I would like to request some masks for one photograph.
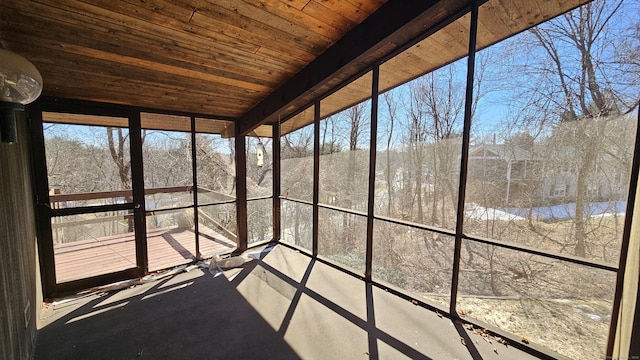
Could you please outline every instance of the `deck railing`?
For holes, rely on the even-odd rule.
[[[54,243],[62,243],[59,231],[64,228],[110,222],[118,224],[120,220],[125,220],[123,227],[131,229],[133,222],[133,209],[125,213],[108,212],[102,216],[87,217],[83,216],[65,216],[61,214],[56,214],[56,210],[75,207],[97,206],[128,203],[132,201],[132,190],[118,190],[113,191],[61,194],[54,190],[50,195],[50,207],[53,211],[52,224],[52,229],[54,233]],[[235,197],[202,187],[198,187],[197,190],[202,199],[198,207],[197,218],[194,213],[193,222],[198,221],[213,229],[217,230],[231,240],[236,241],[237,237],[233,230],[202,210],[201,207],[231,203],[235,201]],[[152,200],[145,198],[146,216],[155,216],[160,213],[165,214],[180,212],[193,208],[193,197],[187,201],[179,201],[174,198],[161,201],[169,206],[160,206]],[[194,188],[190,186],[176,186],[145,189],[145,197],[149,195],[163,194],[192,193]]]

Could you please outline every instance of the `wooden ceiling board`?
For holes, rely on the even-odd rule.
[[[244,0],[248,3],[252,4],[253,6],[260,7],[271,13],[277,13],[285,19],[299,26],[308,26],[308,29],[336,42],[349,28],[342,28],[334,26],[315,17],[283,1],[277,0]]]
[[[238,61],[251,60],[239,56],[245,53],[255,53],[260,46],[234,41],[229,38],[215,38],[196,35],[191,29],[187,29],[183,32],[177,32],[162,26],[145,25],[145,22],[137,22],[127,25],[123,25],[105,20],[96,21],[97,14],[89,13],[89,9],[96,9],[90,6],[83,14],[77,14],[66,8],[58,10],[52,6],[48,12],[46,7],[32,9],[34,13],[56,13],[53,19],[48,19],[52,26],[58,25],[57,31],[49,34],[37,30],[38,35],[48,35],[58,37],[66,33],[71,33],[69,38],[78,41],[85,39],[94,40],[93,33],[100,33],[99,39],[104,43],[110,44],[116,49],[127,52],[131,51],[142,53],[141,57],[148,56],[155,54],[188,61],[193,57],[195,63],[216,67],[220,66],[220,57],[229,58],[224,64],[234,64],[230,59],[235,60],[235,67],[229,66],[227,70],[232,69],[238,69]],[[286,70],[289,65],[284,59],[279,58],[271,59],[263,57],[253,61],[254,66],[262,63],[262,67]],[[48,21],[44,17],[29,19],[30,13],[7,14],[8,19],[17,18],[36,27],[40,21]],[[61,27],[59,17],[63,17],[71,19]]]
[[[227,59],[228,70],[234,69],[241,74],[245,66],[252,64],[257,68],[249,69],[253,72],[262,68],[266,70],[275,69],[292,74],[291,63],[303,66],[312,56],[305,53],[302,60],[296,60],[296,57],[285,59],[279,54],[275,56],[258,56],[254,54],[261,48],[261,45],[242,41],[225,35],[217,27],[210,31],[202,27],[194,26],[192,20],[190,25],[182,28],[178,26],[163,30],[170,33],[169,44],[161,43],[162,47],[158,49],[164,52],[171,52],[174,47],[183,47],[191,51],[180,55],[188,62],[193,56],[198,63],[214,67],[218,67],[222,57]],[[171,24],[171,19],[168,15],[157,19],[159,23]],[[155,32],[142,34],[146,36],[155,36]],[[215,25],[220,22],[210,21]],[[228,42],[220,42],[221,38]],[[180,37],[173,35],[177,33]]]
[[[242,14],[253,19],[263,27],[265,36],[269,38],[277,38],[278,33],[273,33],[272,30],[276,29],[287,35],[297,43],[299,39],[321,46],[325,49],[344,34],[345,28],[336,27],[340,34],[333,33],[333,36],[324,35],[321,29],[331,29],[327,27],[316,27],[322,20],[309,20],[312,18],[307,16],[297,21],[297,17],[285,7],[267,7],[267,2],[263,0],[244,0],[240,2],[233,0],[222,1],[226,8],[236,12],[242,9],[247,9]]]
[[[100,51],[62,43],[50,43],[49,45],[56,49],[67,50],[70,52],[75,52],[74,55],[87,55],[96,57],[99,55],[104,55],[110,59],[108,60],[119,60],[108,52]],[[172,67],[165,65],[165,70],[176,70],[174,71],[166,71],[167,74],[172,74],[177,72],[181,72],[184,74],[191,74],[193,79],[207,78],[207,76],[212,77],[216,75],[208,75],[207,73],[199,74],[198,72],[190,71],[188,68],[186,73],[182,67]],[[126,57],[122,57],[124,63],[138,61],[137,65],[150,72],[150,67],[144,65],[152,65],[152,64],[143,60],[136,60],[136,58]],[[262,90],[264,92],[268,91],[269,87],[262,86],[258,87],[250,83],[246,83],[255,86],[254,89]],[[105,71],[119,68],[113,65],[102,69]],[[15,34],[11,39],[19,39],[23,35],[19,34]],[[218,78],[222,81],[227,82],[228,76]],[[43,46],[40,42],[39,46],[35,47],[30,44],[31,48],[38,49]],[[51,55],[47,52],[42,54],[45,58]],[[47,83],[46,78],[47,80],[46,72],[44,72],[45,78],[45,84]],[[80,54],[83,52],[89,52],[89,54]],[[38,61],[34,61],[38,66]],[[188,82],[193,83],[192,79]],[[227,83],[229,86],[231,83]]]
[[[180,97],[188,96],[195,97],[202,99],[211,99],[220,106],[240,109],[243,107],[236,104],[236,96],[243,96],[248,99],[257,98],[260,96],[247,91],[239,92],[230,91],[226,92],[222,89],[218,89],[215,91],[209,91],[205,88],[193,87],[186,91],[180,94],[175,94],[175,87],[180,81],[161,83],[154,80],[151,73],[148,77],[141,77],[135,80],[124,80],[120,77],[109,74],[104,74],[93,72],[84,69],[70,68],[56,64],[49,66],[47,65],[42,68],[55,74],[50,77],[50,80],[57,83],[67,78],[82,78],[86,79],[83,86],[90,85],[97,89],[104,88],[114,88],[123,91],[123,95],[130,95],[137,96],[137,94],[131,92],[137,87],[153,92],[154,90],[161,95],[176,95]],[[46,92],[44,94],[50,96],[54,95]],[[167,79],[172,79],[169,75]],[[75,88],[82,89],[82,87],[76,87]],[[71,89],[70,86],[65,89]]]
[[[241,101],[246,101],[252,99],[259,99],[265,96],[263,92],[235,87],[225,84],[209,87],[212,83],[204,83],[194,76],[186,77],[181,74],[166,74],[162,79],[158,79],[153,71],[146,69],[139,69],[134,66],[120,64],[116,66],[107,60],[85,57],[76,57],[74,61],[57,56],[60,52],[51,48],[49,53],[42,58],[37,54],[31,55],[31,48],[27,47],[22,52],[39,64],[40,72],[48,74],[44,83],[51,86],[45,87],[44,95],[59,95],[47,93],[54,88],[55,84],[69,82],[86,84],[86,82],[97,81],[101,78],[106,80],[105,85],[116,83],[122,84],[124,88],[128,88],[128,83],[148,82],[150,86],[149,90],[153,93],[154,82],[158,90],[164,89],[167,93],[174,93],[176,97],[193,96],[197,94],[215,96],[217,101],[232,101],[235,105],[239,105]],[[127,77],[130,72],[136,72],[136,77],[127,81]],[[183,85],[184,93],[177,92],[176,84]],[[60,78],[57,72],[64,72],[65,76]],[[73,77],[72,73],[79,73],[81,77]],[[143,106],[145,102],[141,102],[138,106]]]
[[[369,67],[376,61],[386,56],[417,36],[470,4],[470,0],[404,0],[387,2],[369,17],[350,31],[333,46],[328,49],[315,60],[245,114],[240,119],[242,133],[247,133],[260,124],[277,122],[279,118],[285,118],[298,109],[312,102],[315,97],[331,91],[336,87]]]
[[[220,134],[224,133],[227,128],[234,128],[234,122],[230,121],[211,119],[196,118],[196,132],[201,133]]]
[[[345,0],[349,3],[355,6],[359,9],[367,14],[367,16],[368,16],[374,12],[387,1],[382,0],[374,1],[376,0],[371,1],[349,0]]]
[[[521,0],[491,0],[479,7],[479,26],[477,44],[478,49],[481,49],[527,29],[588,2],[590,0],[569,0],[565,1],[547,0],[538,0],[529,2]]]
[[[310,42],[300,41],[293,46],[277,39],[285,37],[277,29],[271,28],[252,19],[216,5],[205,3],[199,7],[186,4],[178,1],[174,2],[167,2],[156,0],[147,7],[147,3],[118,1],[116,7],[111,0],[92,0],[93,4],[99,7],[104,11],[111,11],[122,17],[131,17],[141,22],[165,28],[163,31],[182,36],[187,38],[181,41],[187,42],[189,38],[200,37],[204,40],[228,42],[232,48],[236,44],[246,47],[245,51],[253,53],[268,43],[271,48],[301,60],[303,63],[312,60],[315,56],[314,52],[321,51],[321,46]],[[178,21],[175,16],[176,9],[189,12],[190,16],[186,18],[182,15]],[[274,38],[264,35],[273,30]],[[158,2],[162,5],[154,5]]]
[[[279,0],[282,2],[298,10],[303,10],[310,0]]]
[[[281,126],[280,132],[282,136],[286,135],[306,126],[312,124],[314,120],[314,106],[312,106],[307,108],[298,114],[288,121],[282,123]]]
[[[48,61],[58,64],[68,63],[69,66],[85,64],[88,68],[93,67],[94,71],[105,73],[109,71],[119,74],[121,78],[126,78],[129,73],[143,76],[147,73],[156,74],[156,69],[145,66],[145,61],[134,58],[116,57],[111,53],[84,47],[41,39],[39,49],[35,49],[28,43],[31,39],[23,35],[17,35],[12,39],[19,42],[14,42],[14,49],[19,49],[35,63],[40,66]],[[248,93],[264,94],[269,89],[265,85],[248,83],[248,78],[245,82],[250,86],[243,86],[243,79],[233,79],[229,82],[229,78],[215,74],[201,73],[197,71],[177,67],[173,68],[165,64],[164,69],[173,70],[167,72],[167,79],[163,78],[157,79],[157,76],[152,76],[153,80],[164,81],[174,84],[176,79],[168,79],[168,77],[180,77],[184,79],[184,86],[201,87],[209,89],[214,93],[219,92],[229,93],[234,91],[240,95]],[[208,79],[215,84],[218,76],[226,86],[209,87],[208,83],[197,80]],[[64,56],[70,52],[74,54],[73,60],[68,56]],[[42,52],[42,48],[46,48],[48,52]],[[47,84],[47,76],[44,83]],[[101,62],[103,67],[98,66]],[[148,65],[154,65],[148,62]]]
[[[424,40],[394,57],[380,66],[380,80],[379,91],[383,92],[413,79],[421,75],[432,71],[447,63],[464,56],[468,50],[468,45],[465,40],[468,36],[469,29],[468,24],[469,16],[465,15]],[[360,82],[358,90],[353,90],[349,93],[343,93],[341,97],[343,102],[352,104],[363,100],[369,97],[371,83]],[[342,109],[338,106],[333,106],[333,111]],[[351,101],[347,100],[351,95]]]
[[[496,27],[491,23],[487,21],[479,21],[478,24],[476,44],[477,48],[481,49],[490,45],[493,39],[500,38],[501,34],[499,33],[494,33]],[[496,9],[492,9],[497,5],[493,2],[489,1],[479,8],[479,19],[482,19],[486,17],[486,14],[490,14],[495,13]],[[503,28],[503,24],[499,27]]]
[[[370,98],[371,96],[372,76],[372,72],[370,72],[353,81],[353,82],[327,97],[320,102],[320,119],[323,119],[329,116],[331,116],[347,108],[357,104]]]
[[[379,91],[383,92],[393,88],[462,58],[468,53],[468,42],[470,27],[470,15],[466,14],[425,39],[394,57],[381,65]],[[480,7],[478,46],[480,48],[491,45],[552,17],[560,12],[564,12],[584,3],[584,0],[576,0],[564,3],[562,9],[557,1],[550,1],[540,0],[528,2],[525,6],[521,0],[491,0]],[[346,91],[342,90],[324,100],[321,105],[321,118],[340,111],[369,97],[370,83],[362,82],[361,79],[347,86],[351,89]]]
[[[128,127],[130,121],[126,118],[101,116],[75,114],[61,113],[49,112],[43,112],[43,121],[45,122],[80,125],[101,126],[124,127]]]
[[[349,1],[343,0],[311,0],[305,9],[316,4],[322,5],[322,6],[331,10],[331,12],[338,14],[343,17],[356,24],[361,22],[368,17],[371,13],[366,11],[360,6]]]
[[[248,136],[259,137],[267,138],[271,138],[273,134],[273,130],[271,125],[262,125],[257,128],[251,133],[246,135]]]
[[[225,35],[236,38],[241,41],[257,45],[258,49],[267,48],[279,54],[304,61],[309,61],[313,59],[331,44],[330,40],[310,31],[295,36],[280,29],[278,17],[269,18],[274,26],[270,26],[229,9],[212,6],[198,9],[192,20],[193,24],[209,30],[216,30]],[[245,14],[253,10],[257,15],[263,12],[252,6],[256,10],[244,9]],[[235,26],[236,21],[242,25]]]
[[[48,56],[40,60],[40,72],[51,73],[45,81],[49,83],[63,83],[69,79],[85,79],[79,87],[66,86],[60,91],[53,86],[45,87],[44,95],[57,96],[62,92],[68,97],[71,90],[79,90],[84,97],[94,101],[106,101],[116,90],[125,101],[116,103],[127,104],[126,98],[136,98],[142,93],[156,93],[156,97],[147,101],[147,105],[152,104],[162,105],[162,98],[169,97],[174,101],[183,102],[185,97],[192,100],[184,104],[184,110],[193,111],[197,109],[203,109],[195,106],[202,105],[224,109],[232,109],[237,114],[242,112],[244,107],[237,104],[237,98],[242,97],[248,100],[261,98],[265,95],[259,92],[227,86],[216,86],[214,92],[204,84],[196,79],[182,77],[178,75],[168,74],[163,77],[161,82],[155,79],[153,71],[139,71],[136,79],[127,80],[126,66],[113,67],[109,62],[86,58],[77,58],[75,62],[71,62],[66,59],[56,57],[57,51],[51,50]],[[177,84],[186,90],[181,93],[176,93]],[[26,49],[24,53],[28,54],[30,50]],[[114,71],[125,71],[120,74]]]
[[[0,18],[0,46],[28,57],[40,70],[45,80],[43,94],[54,97],[102,102],[215,117],[238,119],[242,133],[271,136],[271,127],[259,125],[277,121],[328,92],[425,31],[468,6],[472,0],[91,0],[4,0]],[[464,56],[469,25],[467,20],[455,23],[382,65],[380,90],[386,90]],[[480,49],[581,4],[587,0],[490,0],[480,7],[478,45]],[[323,115],[335,113],[370,96],[370,83],[360,80],[341,92],[341,97],[330,96],[323,100]],[[305,125],[307,116],[282,127],[283,134]],[[210,124],[210,131],[220,131],[221,124]],[[223,124],[227,134],[236,128]],[[158,120],[161,127],[171,127]]]
[[[318,19],[323,22],[331,26],[333,26],[339,29],[349,29],[355,25],[353,21],[344,16],[343,17],[343,13],[337,13],[333,11],[329,8],[315,1],[311,1],[304,8],[302,11],[306,14],[313,17]]]
[[[231,0],[206,1],[132,0],[117,1],[105,0],[8,0],[3,3],[3,10],[0,14],[0,39],[2,46],[27,56],[40,70],[45,80],[45,95],[161,109],[172,111],[204,111],[208,116],[237,117],[243,114],[341,38],[356,22],[335,19],[357,18],[360,22],[370,11],[385,2],[377,0],[363,10],[362,4],[335,2],[324,8],[325,13],[317,19],[309,13],[319,2],[304,10],[309,1],[299,3],[300,8],[287,1]],[[336,11],[350,12],[346,17]]]
[[[109,77],[104,79],[99,75],[73,70],[67,70],[68,76],[57,71],[50,81],[62,84],[66,78],[79,78],[92,79],[91,81],[87,81],[80,87],[66,87],[61,91],[50,93],[45,92],[44,95],[54,97],[63,92],[65,98],[76,99],[82,99],[91,98],[92,101],[113,103],[123,105],[131,105],[130,100],[136,98],[141,93],[154,93],[154,98],[148,99],[145,103],[145,107],[164,110],[174,108],[180,111],[198,114],[210,114],[217,111],[234,114],[230,117],[238,117],[244,112],[244,107],[229,107],[217,102],[218,97],[210,94],[194,94],[194,92],[188,92],[177,95],[171,88],[160,86],[156,83],[146,83],[135,80],[123,81]],[[121,97],[114,100],[111,94],[116,91],[121,92]]]
[[[398,85],[399,79],[410,79],[423,72],[427,69],[432,69],[437,67],[438,65],[433,56],[422,57],[415,52],[409,51],[405,51],[392,59],[380,65],[380,91],[383,92]]]
[[[43,112],[43,122],[67,124],[97,126],[128,127],[129,122],[127,118],[64,113],[48,112]],[[191,127],[190,117],[150,113],[141,113],[141,125],[143,129],[150,129],[172,131],[180,131],[189,132]],[[228,128],[233,126],[233,122],[224,120],[196,118],[196,131],[200,133],[221,134]]]
[[[143,113],[140,114],[141,129],[161,130],[170,131],[191,132],[191,121],[190,117],[181,116],[150,113]]]
[[[192,43],[202,44],[201,49],[220,47],[225,50],[230,50],[236,48],[244,52],[253,52],[257,49],[256,45],[246,43],[224,36],[211,37],[217,34],[205,34],[199,36],[193,27],[188,27],[179,32],[167,27],[165,23],[161,24],[153,23],[126,15],[121,15],[91,4],[87,4],[77,1],[73,2],[68,0],[58,2],[50,0],[39,0],[43,3],[32,1],[26,2],[30,5],[12,5],[27,14],[50,19],[59,26],[55,33],[73,25],[77,25],[86,30],[84,36],[92,35],[94,31],[101,34],[97,38],[114,33],[124,38],[130,38],[135,43],[140,38],[156,38],[156,47],[146,50],[170,50],[174,47],[188,45]]]

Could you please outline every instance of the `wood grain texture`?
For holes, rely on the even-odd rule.
[[[220,0],[126,0],[113,2],[109,0],[6,0],[0,13],[0,45],[30,59],[42,73],[45,84],[43,93],[49,96],[103,102],[237,119],[302,69],[380,6],[385,0],[340,1]]]
[[[242,133],[250,133],[263,124],[272,123],[288,116],[390,54],[402,50],[403,45],[469,6],[470,0],[411,1],[405,0],[143,0],[4,0],[0,15],[0,45],[30,59],[42,73],[44,80],[44,94],[48,96],[128,105],[145,108],[196,114],[242,121]],[[381,69],[381,91],[389,89],[465,56],[469,24],[466,16],[389,61]],[[586,0],[489,0],[481,6],[478,39],[480,49],[582,4]],[[323,114],[332,113],[366,98],[371,86],[362,82],[362,88],[343,92],[343,97],[325,101]],[[305,124],[297,123],[282,128],[284,134]],[[264,127],[257,131],[268,135],[270,128]],[[219,124],[211,126],[219,131]]]
[[[134,237],[132,233],[114,236],[83,240],[69,243],[59,244],[54,247],[57,282],[61,283],[114,272],[133,267],[136,263]],[[149,256],[149,270],[153,272],[191,262],[196,259],[195,248],[195,233],[191,230],[168,228],[150,230],[148,234],[147,245]],[[219,233],[200,224],[200,249],[203,256],[208,257],[217,254],[227,253],[236,248],[235,243]]]
[[[465,58],[468,52],[468,44],[470,24],[470,15],[467,13],[444,27],[383,63],[380,67],[380,93],[384,92],[455,61]],[[478,49],[484,48],[578,6],[586,1],[583,0],[571,0],[562,2],[545,0],[528,1],[518,0],[491,0],[479,7]],[[321,104],[321,118],[324,118],[355,104],[370,98],[371,77],[361,77],[348,84],[345,88],[323,100]],[[289,102],[285,108],[280,109],[279,117],[286,117],[288,112],[297,110],[292,104],[308,102],[314,94],[323,92],[328,86],[326,82],[309,88],[309,95],[302,91],[299,98]],[[309,124],[295,117],[294,124],[282,124],[282,135]],[[360,69],[345,66],[338,73],[338,77]],[[434,9],[431,14],[441,13]],[[362,60],[362,65],[368,64]],[[450,15],[454,13],[448,10]]]

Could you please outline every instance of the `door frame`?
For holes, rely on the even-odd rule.
[[[44,97],[27,107],[31,135],[32,149],[31,157],[33,166],[32,173],[34,187],[38,237],[38,253],[44,298],[53,298],[76,292],[81,290],[114,282],[142,277],[148,273],[148,260],[146,230],[142,152],[140,112],[129,108],[96,103],[78,102],[70,100]],[[67,215],[83,213],[91,213],[120,210],[132,210],[134,222],[136,261],[136,266],[114,272],[61,283],[57,283],[56,276],[51,220],[60,210],[53,211],[50,206],[49,186],[47,169],[42,112],[52,112],[127,118],[129,122],[129,130],[132,193],[133,201],[129,203],[97,206],[89,208],[71,208],[65,211]]]

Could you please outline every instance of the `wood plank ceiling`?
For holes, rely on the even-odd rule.
[[[43,94],[49,96],[121,104],[153,109],[208,115],[223,120],[239,120],[244,134],[253,131],[259,125],[287,115],[400,47],[426,30],[437,25],[470,4],[469,0],[94,0],[4,0],[0,14],[0,45],[30,59],[42,73],[45,84]],[[469,19],[467,15],[389,61],[381,69],[381,89],[388,89],[466,55]],[[487,46],[585,2],[580,0],[490,0],[480,10],[481,19],[492,19],[481,24],[478,36],[479,47]],[[360,81],[350,85],[349,96],[336,96],[326,101],[325,113],[331,113],[363,99],[370,93],[370,81]],[[302,116],[307,120],[285,127],[290,131],[305,124],[310,116]],[[269,130],[259,129],[260,135],[269,135]]]
[[[239,117],[314,59],[383,4],[387,0],[290,0],[284,1],[232,0],[3,0],[0,15],[0,39],[2,46],[29,58],[40,70],[45,80],[44,95],[91,100],[153,108],[216,115],[234,118]]]

